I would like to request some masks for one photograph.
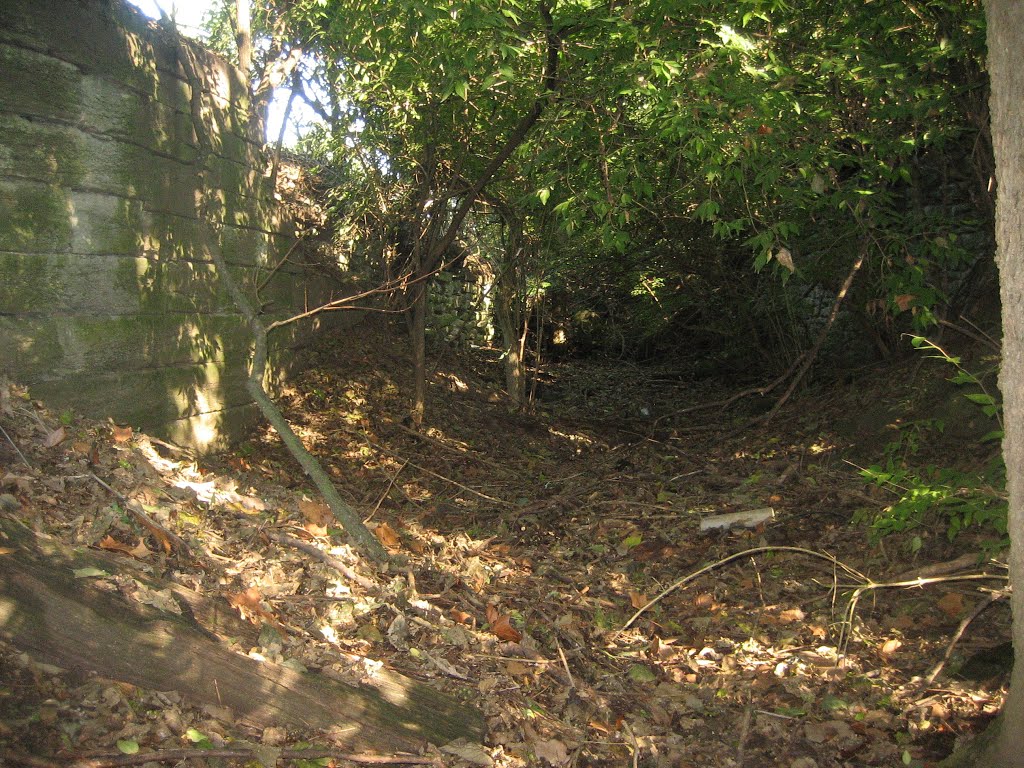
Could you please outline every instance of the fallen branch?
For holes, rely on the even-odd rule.
[[[289,451],[317,487],[332,512],[361,553],[376,562],[387,562],[388,556],[382,545],[362,522],[361,517],[341,498],[328,475],[314,456],[308,451],[281,412],[268,395],[263,385],[268,349],[267,330],[230,271],[218,244],[219,238],[213,236],[220,225],[212,192],[216,186],[200,183],[198,188],[206,190],[201,202],[200,233],[216,268],[218,278],[222,281],[238,310],[250,327],[253,337],[253,350],[249,375],[246,381],[246,389],[267,420],[274,428]],[[207,161],[214,154],[200,103],[201,85],[191,51],[182,43],[180,61],[192,89],[191,114],[194,131],[200,145],[194,164],[201,178],[208,173]]]
[[[779,546],[763,546],[749,549],[736,553],[706,566],[684,577],[671,585],[636,611],[616,634],[623,632],[631,626],[642,614],[669,594],[677,589],[686,585],[703,575],[720,567],[743,557],[768,552],[793,552],[825,560],[852,575],[866,582],[871,581],[864,575],[830,555],[799,547]]]
[[[115,497],[126,513],[130,514],[144,527],[151,533],[158,543],[162,544],[168,549],[174,548],[180,556],[191,557],[191,553],[187,544],[178,536],[157,523],[145,513],[140,504],[124,496],[94,473],[89,472],[88,476]]]
[[[381,589],[380,584],[359,574],[353,569],[339,559],[329,554],[312,544],[281,533],[269,530],[262,530],[262,534],[279,544],[297,549],[319,560],[340,573],[346,578],[374,594],[379,596]]]
[[[0,758],[13,764],[28,766],[32,768],[119,768],[153,762],[175,763],[187,760],[231,759],[256,760],[266,752],[271,752],[279,760],[312,760],[331,759],[359,765],[442,765],[441,761],[436,757],[403,754],[385,755],[353,754],[331,749],[299,749],[215,748],[211,749],[180,749],[138,753],[130,755],[125,754],[95,755],[77,758],[65,756],[52,759],[10,751],[0,752]]]
[[[979,604],[973,611],[960,622],[949,643],[943,657],[929,672],[924,678],[922,687],[931,685],[942,671],[952,655],[957,644],[969,625],[982,613],[999,600],[1005,598],[1008,593],[1004,590],[991,593],[987,599]]]
[[[25,465],[31,469],[32,466],[22,452],[18,446],[2,426],[0,426],[0,431],[10,444],[21,460]]]
[[[837,646],[841,653],[845,654],[851,628],[857,605],[861,596],[866,592],[878,589],[901,588],[917,588],[934,584],[986,580],[994,580],[1008,581],[1008,575],[980,573],[926,578],[920,577],[901,581],[887,582],[870,582],[857,586],[852,593],[846,609],[846,615],[842,624],[843,628]]]

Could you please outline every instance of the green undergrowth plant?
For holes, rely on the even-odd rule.
[[[924,445],[945,429],[945,423],[937,418],[909,422],[900,426],[898,438],[886,445],[884,463],[861,469],[860,476],[875,485],[895,493],[898,499],[880,512],[862,511],[855,516],[855,522],[870,524],[873,543],[893,534],[908,534],[908,547],[915,552],[922,546],[922,534],[935,526],[943,526],[950,542],[967,529],[975,529],[988,539],[984,546],[997,549],[1008,545],[1005,482],[1005,468],[1000,452],[981,469],[969,470],[932,464],[922,466],[914,461]],[[914,336],[911,340],[914,347],[953,367],[955,373],[947,380],[968,390],[963,397],[976,404],[993,423],[993,428],[978,441],[988,443],[1002,438],[1002,404],[986,387],[985,380],[990,372],[978,374],[967,370],[959,357],[952,356],[926,337]]]

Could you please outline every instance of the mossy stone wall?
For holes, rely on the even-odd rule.
[[[179,61],[187,54],[201,70],[203,127],[215,150],[207,168],[223,213],[216,244],[235,275],[252,293],[296,239],[281,215],[266,179],[261,127],[251,121],[246,86],[233,66],[116,0],[1,0],[0,5],[0,273],[0,373],[29,385],[33,395],[95,417],[109,417],[203,449],[220,448],[250,425],[256,413],[243,388],[250,339],[218,275],[198,219],[200,199],[195,161],[200,152],[191,114],[192,89]],[[258,297],[272,319],[335,297],[330,281],[290,264],[276,270]],[[295,364],[296,352],[312,328],[276,338],[271,358],[271,381],[281,383]],[[329,313],[330,322],[352,324],[358,317],[353,313]]]

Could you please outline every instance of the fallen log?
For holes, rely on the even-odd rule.
[[[331,729],[333,739],[346,748],[416,752],[428,742],[440,746],[459,738],[481,741],[483,728],[482,714],[429,687],[391,672],[373,687],[353,686],[312,673],[300,673],[280,665],[259,662],[228,649],[187,615],[179,616],[131,604],[73,577],[74,564],[55,542],[37,542],[36,535],[14,520],[0,518],[0,535],[5,553],[0,555],[0,631],[11,644],[40,661],[77,673],[92,673],[152,690],[176,690],[193,703],[229,706],[238,718],[258,727],[288,726],[305,730]]]

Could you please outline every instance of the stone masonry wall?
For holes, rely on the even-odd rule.
[[[253,421],[254,409],[243,389],[250,338],[216,272],[196,218],[201,197],[195,164],[200,145],[193,130],[190,87],[179,58],[187,53],[201,69],[203,125],[215,148],[212,170],[223,219],[217,244],[236,277],[255,296],[255,286],[265,281],[258,298],[272,319],[332,297],[330,282],[289,263],[274,272],[271,268],[296,240],[278,211],[265,177],[260,126],[250,124],[246,87],[236,69],[203,48],[146,19],[117,0],[0,0],[0,373],[29,385],[32,395],[95,417],[109,417],[206,450],[222,446]],[[303,339],[294,330],[274,343],[270,369],[276,382],[285,376]],[[327,313],[333,322],[353,323],[354,313]]]

